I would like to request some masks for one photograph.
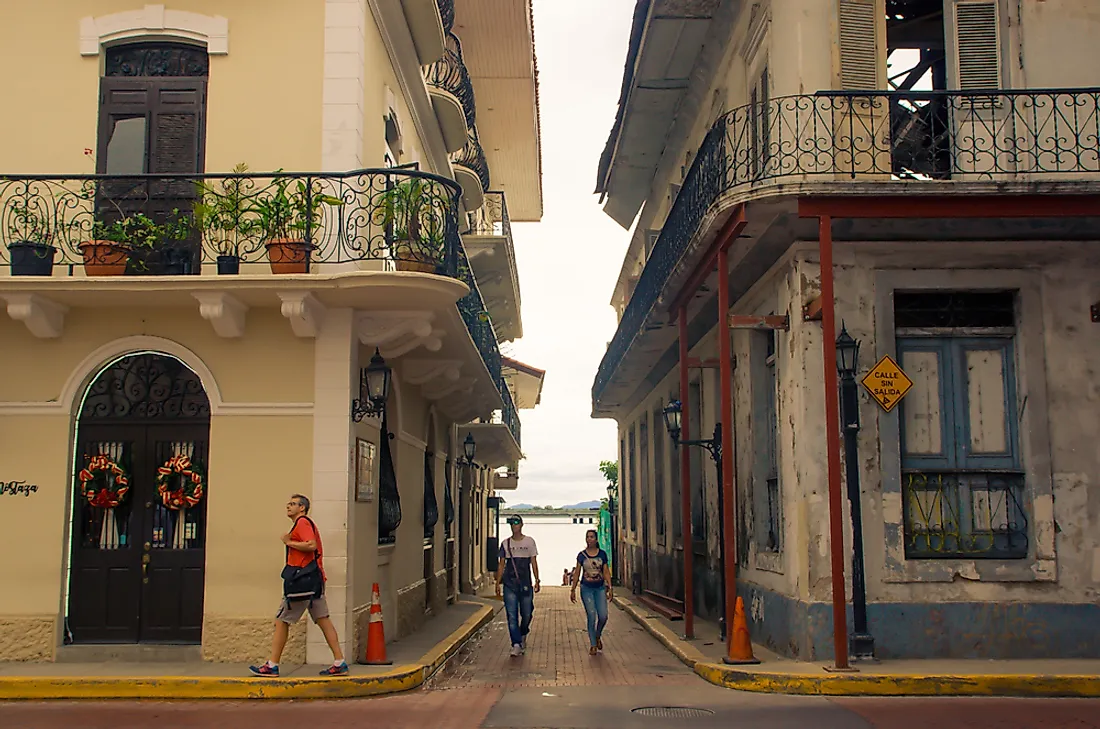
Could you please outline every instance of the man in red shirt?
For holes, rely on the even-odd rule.
[[[275,621],[275,630],[271,658],[261,666],[250,666],[250,672],[256,676],[279,677],[279,661],[288,638],[289,625],[298,621],[308,608],[311,617],[321,630],[334,656],[333,664],[320,672],[322,676],[346,675],[349,670],[340,646],[337,632],[329,616],[329,610],[322,589],[322,595],[311,600],[291,601],[284,597]],[[286,513],[293,523],[291,531],[282,536],[282,541],[288,548],[286,562],[288,566],[303,567],[316,560],[324,582],[325,578],[322,559],[322,548],[320,536],[308,515],[310,503],[308,498],[300,494],[294,494],[286,505]]]

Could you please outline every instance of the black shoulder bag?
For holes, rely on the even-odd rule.
[[[320,534],[315,524],[307,517],[303,516],[298,518],[307,520],[313,528],[317,543],[317,549],[312,560],[304,566],[300,567],[288,564],[283,568],[281,576],[284,583],[284,596],[288,602],[312,600],[320,598],[323,592],[324,582],[318,561],[322,554]],[[290,549],[287,545],[287,556],[289,559]]]

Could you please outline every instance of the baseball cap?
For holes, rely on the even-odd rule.
[[[523,519],[518,515],[512,515],[507,518],[507,523],[510,525],[523,525]]]

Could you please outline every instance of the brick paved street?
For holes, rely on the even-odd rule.
[[[527,656],[510,658],[503,612],[421,689],[404,694],[370,699],[304,702],[29,702],[0,704],[0,729],[263,729],[284,725],[361,727],[373,729],[583,729],[710,728],[744,726],[828,729],[926,729],[1021,729],[1040,726],[1061,729],[1100,729],[1100,701],[1074,700],[957,699],[835,699],[742,693],[715,687],[698,678],[617,608],[613,608],[605,639],[605,653],[593,658],[588,655],[583,608],[569,604],[566,588],[547,588],[538,598]],[[712,712],[692,719],[643,716],[632,709],[662,706],[690,707]]]

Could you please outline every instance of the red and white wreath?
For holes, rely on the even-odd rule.
[[[194,507],[201,501],[204,493],[204,481],[200,470],[186,455],[176,454],[157,469],[157,490],[164,505],[169,509],[176,510]]]

